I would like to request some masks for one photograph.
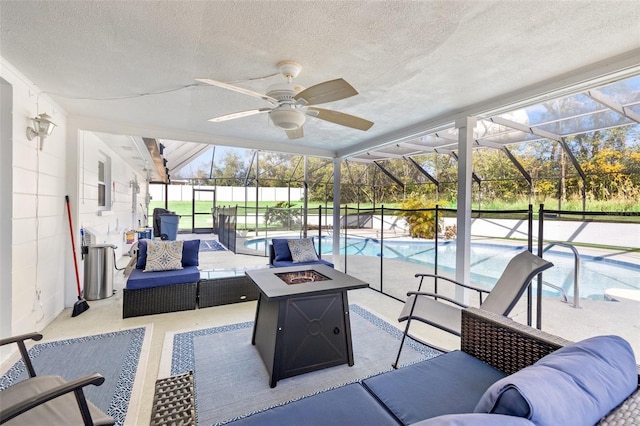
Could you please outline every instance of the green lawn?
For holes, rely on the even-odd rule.
[[[168,209],[181,216],[178,229],[185,230],[192,230],[192,201],[170,201]],[[212,206],[212,201],[196,201],[196,211],[203,214],[196,215],[195,228],[212,228],[213,218],[210,213]],[[526,203],[506,203],[495,202],[482,204],[482,210],[522,210],[527,209]],[[599,216],[588,216],[584,219],[595,221],[640,222],[639,216],[611,216],[607,215]],[[580,206],[575,203],[565,203],[562,207],[562,211],[576,211],[576,214],[565,214],[559,219],[570,220],[583,220],[582,215],[578,213]],[[245,216],[245,204],[229,201],[217,201],[216,207],[238,207],[238,216]],[[621,212],[632,212],[636,214],[639,210],[637,205],[630,206],[612,203],[608,211]],[[247,203],[246,214],[249,218],[247,227],[252,227],[250,217],[255,215],[255,207],[254,203]],[[152,211],[156,207],[164,207],[164,201],[152,201],[149,206],[149,225],[151,226]],[[259,209],[263,212],[268,207],[272,207],[280,203],[276,201],[265,201],[258,204]],[[320,204],[324,209],[324,204],[309,201],[308,208],[315,214]],[[590,211],[595,212],[607,211],[604,207],[601,203],[594,205]],[[399,209],[399,203],[384,204],[385,209]],[[545,204],[545,209],[550,210],[558,208],[557,202]],[[361,203],[358,207],[362,210],[372,209],[374,205]],[[303,201],[291,202],[294,207],[303,207]],[[346,205],[351,209],[356,209],[359,205],[351,203]],[[534,205],[534,218],[537,218],[538,205]],[[491,217],[497,218],[502,216],[494,213]],[[349,210],[348,213],[353,214],[356,210]],[[390,211],[384,213],[390,215],[395,213]],[[380,208],[383,206],[377,203],[376,208]],[[341,215],[345,207],[341,206]],[[472,207],[477,210],[477,204]],[[454,205],[446,208],[455,208]],[[238,228],[243,228],[240,223]],[[327,207],[332,208],[331,203]],[[514,218],[510,214],[507,217]]]

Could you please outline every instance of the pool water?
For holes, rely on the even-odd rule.
[[[640,290],[640,265],[601,257],[590,256],[581,254],[579,275],[580,289],[580,298],[602,299],[606,289],[613,288]],[[485,243],[472,243],[470,257],[472,282],[490,289],[495,283],[511,258],[527,248],[523,245],[515,246]],[[394,259],[424,265],[434,269],[435,259],[435,245],[433,241],[403,241],[393,240],[384,242],[382,255],[387,259]],[[567,249],[558,248],[545,252],[544,258],[554,263],[554,267],[544,272],[543,277],[544,281],[564,289],[568,296],[573,298],[574,272],[574,254]],[[347,238],[346,243],[344,239],[340,239],[340,253],[350,255],[381,256],[381,243],[375,238]],[[455,256],[456,246],[455,242],[448,241],[438,243],[438,272],[455,273]],[[265,251],[265,238],[258,238],[244,243],[247,248]],[[332,237],[323,237],[321,247],[322,255],[330,255],[332,251]],[[544,293],[550,295],[559,295],[558,291],[548,286],[543,286]],[[314,237],[316,250],[320,251],[319,237]]]

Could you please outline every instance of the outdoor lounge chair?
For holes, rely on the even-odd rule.
[[[42,339],[42,335],[38,333],[29,333],[0,340],[0,346],[12,343],[17,343],[24,363],[29,375],[29,378],[16,383],[0,392],[0,424],[33,425],[41,424],[60,425],[113,425],[115,421],[86,399],[82,387],[89,385],[101,385],[105,380],[103,376],[96,373],[68,382],[60,376],[37,376],[25,346],[25,340],[31,339],[38,341]]]
[[[437,293],[437,282],[441,279],[459,286],[476,291],[479,295],[480,307],[484,310],[503,316],[507,316],[515,306],[534,276],[554,265],[528,251],[524,251],[510,260],[507,266],[491,291],[460,283],[449,278],[433,274],[416,274],[420,279],[418,291],[408,292],[406,301],[400,314],[398,322],[407,321],[396,359],[392,365],[396,369],[405,339],[409,334],[409,328],[412,320],[417,320],[458,336],[461,334],[461,308],[466,308],[466,305],[455,300]],[[420,292],[425,276],[435,278],[435,293]],[[483,294],[487,294],[486,298],[483,302]],[[438,300],[441,299],[449,303],[444,303]]]

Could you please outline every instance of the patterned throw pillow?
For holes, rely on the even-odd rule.
[[[313,243],[312,239],[308,238],[306,239],[288,240],[288,244],[291,254],[293,262],[294,263],[308,262],[317,261],[318,259]]]
[[[151,241],[150,239],[147,243],[147,257],[144,272],[163,271],[176,270],[183,269],[182,262],[183,241]]]

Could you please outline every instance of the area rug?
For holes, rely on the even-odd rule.
[[[216,251],[222,251],[226,250],[226,248],[216,240],[201,240],[200,242],[200,246],[199,251],[203,252]]]
[[[255,347],[251,345],[253,322],[248,322],[175,334],[165,337],[165,345],[171,345],[171,376],[194,370],[198,425],[221,425],[241,417],[365,378],[391,369],[391,365],[395,358],[402,333],[395,327],[358,305],[350,305],[350,313],[355,366],[343,365],[280,380],[275,388],[270,388],[268,373],[260,356]],[[440,352],[408,340],[402,354],[401,364],[406,365],[436,356]]]
[[[151,332],[145,326],[132,329],[36,344],[28,351],[37,375],[60,375],[69,381],[95,372],[102,374],[106,380],[101,386],[88,386],[84,388],[86,398],[116,420],[116,425],[124,425],[127,413],[130,408],[130,401],[139,399],[144,377],[136,378],[139,363],[146,360]],[[24,364],[20,358],[0,379],[0,390],[29,377]],[[134,423],[138,413],[132,413],[131,417]],[[150,336],[145,340],[145,334]],[[141,368],[143,374],[145,369]]]

